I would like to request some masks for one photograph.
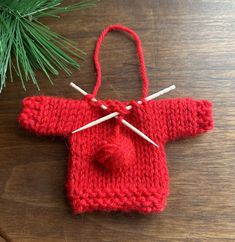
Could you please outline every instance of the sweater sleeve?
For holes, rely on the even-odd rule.
[[[79,125],[78,122],[82,115],[80,111],[82,105],[81,101],[59,98],[44,96],[34,96],[32,97],[28,97],[23,99],[22,104],[22,110],[19,116],[18,120],[21,126],[26,129],[30,131],[34,132],[40,135],[52,135],[67,136],[72,130],[76,128],[76,125]]]
[[[162,102],[163,106],[164,124],[166,135],[167,142],[168,141],[174,140],[190,136],[194,136],[198,134],[203,133],[213,128],[212,105],[211,101],[205,100],[194,100],[190,98],[178,98],[176,99],[165,100]]]

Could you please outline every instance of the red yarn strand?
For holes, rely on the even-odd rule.
[[[96,46],[94,54],[94,62],[97,74],[97,79],[96,84],[93,90],[93,95],[96,96],[100,87],[101,83],[102,74],[99,59],[99,53],[101,45],[105,37],[109,32],[114,31],[123,31],[128,33],[134,40],[136,42],[137,52],[140,64],[140,72],[143,83],[142,94],[142,98],[143,100],[146,96],[147,98],[148,90],[148,81],[145,64],[144,58],[141,41],[139,37],[134,31],[127,27],[120,25],[112,25],[104,29],[99,38],[96,44]]]

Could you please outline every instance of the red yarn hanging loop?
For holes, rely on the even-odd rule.
[[[137,52],[140,64],[140,72],[143,83],[142,94],[142,99],[146,98],[148,93],[148,81],[145,64],[141,41],[139,37],[134,31],[127,27],[120,25],[112,25],[104,29],[99,38],[96,44],[96,46],[94,54],[94,62],[97,74],[97,79],[96,84],[93,90],[93,95],[96,96],[101,84],[101,67],[99,61],[99,53],[101,45],[105,37],[108,33],[108,32],[115,31],[123,31],[128,33],[134,40],[136,42]]]

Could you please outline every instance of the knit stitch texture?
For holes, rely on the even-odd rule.
[[[135,148],[135,159],[129,167],[113,172],[105,169],[94,161],[94,157],[103,140],[112,137],[114,130],[117,125],[121,125],[117,120],[113,119],[91,128],[71,135],[71,131],[105,115],[102,110],[89,104],[86,99],[82,100],[73,100],[61,98],[41,96],[24,98],[23,103],[23,109],[18,120],[22,126],[27,129],[41,135],[59,135],[68,138],[70,146],[70,159],[68,164],[67,191],[67,195],[71,203],[74,213],[90,212],[96,210],[104,210],[108,211],[115,210],[149,212],[158,212],[163,210],[166,203],[166,199],[169,193],[169,181],[164,148],[164,144],[169,141],[184,137],[197,135],[213,128],[211,106],[211,102],[204,100],[199,101],[188,98],[167,99],[155,101],[150,101],[138,107],[134,107],[132,111],[124,117],[125,119],[149,136],[152,140],[156,141],[160,148],[156,148],[122,125],[120,128],[120,134],[131,140]],[[128,105],[124,101],[123,105]],[[110,103],[110,100],[104,103]]]
[[[92,94],[87,95],[81,100],[76,100],[54,97],[40,96],[28,97],[23,100],[23,108],[18,120],[21,126],[40,135],[51,135],[62,136],[68,139],[70,146],[70,158],[68,164],[68,173],[66,185],[67,195],[75,214],[97,210],[110,211],[138,211],[144,213],[159,212],[164,209],[169,191],[169,180],[164,145],[170,141],[203,133],[213,128],[212,103],[206,100],[194,100],[190,98],[181,98],[152,101],[144,101],[148,91],[148,83],[140,39],[135,32],[123,26],[115,25],[109,27],[103,31],[100,38],[97,42],[94,58],[97,74],[97,82]],[[94,104],[91,99],[96,95],[101,83],[101,71],[98,59],[100,45],[105,35],[111,30],[122,30],[131,35],[136,42],[140,64],[140,71],[143,82],[142,99],[144,104],[140,105],[135,101],[127,102],[121,102],[117,100],[100,100]],[[118,111],[120,115],[119,119],[112,119],[88,129],[72,134],[72,131],[113,111]],[[158,144],[158,148],[149,143],[126,127],[120,122],[123,118],[145,134],[152,140]],[[101,103],[109,108],[105,111],[100,109]],[[134,107],[128,111],[124,107],[130,104]]]

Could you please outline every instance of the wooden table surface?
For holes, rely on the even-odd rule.
[[[87,53],[80,71],[74,71],[72,76],[68,77],[63,73],[54,79],[54,87],[48,83],[40,72],[38,73],[41,89],[40,93],[29,82],[27,92],[22,90],[19,79],[15,78],[14,83],[8,83],[7,87],[0,96],[0,229],[1,241],[38,242],[113,241],[235,241],[235,84],[235,0],[218,0],[128,0],[103,0],[98,3],[98,8],[67,14],[60,20],[43,20],[55,31],[77,42],[78,46]],[[48,137],[37,137],[22,130],[17,122],[17,117],[21,109],[21,99],[27,96],[40,94],[80,98],[81,96],[68,85],[72,80],[90,92],[95,82],[95,76],[92,58],[95,42],[102,31],[108,24],[121,23],[134,29],[142,39],[150,85],[150,93],[173,84],[177,85],[177,89],[164,97],[194,97],[200,99],[209,99],[214,102],[215,131],[200,136],[167,144],[166,149],[171,185],[171,192],[166,210],[160,214],[142,215],[137,213],[127,214],[116,212],[110,213],[98,212],[76,216],[72,214],[65,196],[64,188],[68,150],[63,139]],[[133,42],[120,33],[112,33],[106,38],[101,51],[101,62],[103,73],[103,82],[98,97],[126,100],[137,99],[141,92],[141,83],[138,73],[138,63]],[[77,2],[70,0],[65,3]]]

